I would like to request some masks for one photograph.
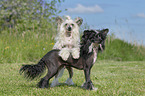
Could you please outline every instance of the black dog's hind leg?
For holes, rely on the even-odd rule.
[[[38,87],[41,88],[48,88],[49,86],[49,79],[45,79],[47,78],[46,77],[42,78],[38,84]]]
[[[49,80],[58,73],[58,66],[53,64],[50,64],[53,62],[48,62],[50,63],[48,67],[47,65],[48,71],[47,75],[43,78],[42,78],[38,84],[38,87],[41,88],[48,88],[49,86]]]
[[[54,76],[57,74],[57,70],[53,72],[54,73],[48,72],[47,75],[43,78],[42,78],[38,84],[38,87],[41,88],[48,88],[49,86],[49,80]]]

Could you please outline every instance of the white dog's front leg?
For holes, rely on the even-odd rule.
[[[50,87],[54,87],[58,85],[59,85],[58,78],[55,77],[55,78],[52,82],[50,86]]]
[[[54,87],[61,84],[59,82],[58,80],[61,76],[62,78],[62,76],[64,72],[64,68],[65,70],[64,66],[58,73],[58,75],[56,75],[54,80],[52,82],[50,87]]]
[[[80,56],[80,48],[72,48],[71,52],[74,59],[78,59]]]
[[[69,78],[64,82],[69,85],[74,85],[74,84],[72,80],[72,78]]]
[[[69,48],[62,48],[59,53],[59,55],[65,62],[67,60],[70,54],[70,52]]]

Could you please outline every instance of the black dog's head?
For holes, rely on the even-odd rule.
[[[99,46],[98,50],[101,51],[99,50],[103,51],[105,48],[105,41],[107,34],[109,31],[109,29],[105,29],[101,30],[85,30],[83,35],[82,38],[82,43],[88,46],[91,46],[89,45],[93,43],[97,46]],[[87,44],[88,43],[90,44]]]

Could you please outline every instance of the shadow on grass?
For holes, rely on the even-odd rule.
[[[44,89],[48,89],[58,87],[64,87],[65,86],[74,88],[72,87],[77,88],[78,88],[86,90],[86,89],[81,86],[77,85],[78,84],[70,85],[69,85],[65,83],[59,83],[61,84],[54,87],[42,88],[40,88],[36,85],[38,84],[21,84],[19,85],[23,88],[29,88],[27,87],[31,88],[35,88]],[[51,84],[51,83],[50,82],[50,84]],[[50,86],[50,85],[49,84],[49,86]]]
[[[88,90],[83,87],[75,84],[73,85],[69,85],[65,83],[60,83],[60,85],[54,87],[58,87],[65,86],[70,87],[74,88],[72,87],[77,88],[85,90]],[[93,90],[95,90],[95,91],[99,88],[96,88],[95,85]],[[49,88],[54,88],[52,87],[51,87]],[[99,84],[99,86],[100,86],[100,85]]]
[[[69,85],[65,83],[58,83],[60,84],[54,87],[58,87],[65,86],[71,87],[75,87],[82,88],[82,86],[79,86],[75,84],[73,85]],[[51,88],[53,88],[52,86]]]

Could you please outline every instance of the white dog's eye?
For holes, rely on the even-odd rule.
[[[74,26],[74,24],[70,24],[73,26]]]
[[[66,22],[65,26],[69,25],[67,24]]]

